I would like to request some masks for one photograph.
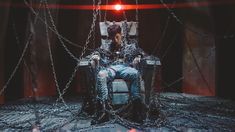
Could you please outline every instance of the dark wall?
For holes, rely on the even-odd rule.
[[[1,72],[0,77],[0,88],[4,88],[3,87],[5,83],[4,81],[5,67],[5,62],[4,64],[5,58],[5,42],[6,38],[5,40],[7,26],[9,13],[9,6],[4,7],[6,8],[0,8],[0,17],[3,18],[5,18],[0,21],[0,74]],[[3,103],[4,101],[4,94],[3,92],[0,96],[0,103]]]
[[[8,20],[6,35],[5,48],[4,46],[5,56],[5,62],[4,60],[5,67],[4,72],[5,70],[5,83],[7,82],[14,70],[17,65],[18,61],[19,60],[23,50],[24,45],[23,44],[25,37],[27,14],[28,9],[22,9],[20,12],[19,10],[15,8],[11,8],[9,13]],[[15,73],[14,77],[13,77],[5,91],[5,100],[8,101],[12,101],[23,97],[23,88],[22,83],[23,85],[22,70],[22,65],[19,65],[18,69]]]
[[[235,99],[234,92],[233,93],[234,83],[234,75],[232,71],[233,71],[234,67],[234,59],[232,59],[234,55],[234,47],[235,39],[234,35],[235,31],[235,24],[234,26],[235,19],[234,15],[235,11],[234,5],[226,6],[227,7],[220,6],[212,8],[213,12],[215,29],[216,39],[215,41],[216,43],[216,90],[217,96],[225,98]]]

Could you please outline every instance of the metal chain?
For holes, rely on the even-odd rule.
[[[139,3],[138,0],[136,0],[136,12],[135,16],[137,24],[136,35],[137,45],[139,48],[139,10],[138,12],[139,6],[138,7]]]
[[[47,21],[43,20],[41,17],[38,17],[41,21],[43,21],[45,25],[47,25],[47,29],[50,28],[47,23]],[[33,12],[33,14],[35,14],[37,16],[39,15],[34,11],[34,9],[30,6],[28,4],[26,4],[31,10]],[[56,82],[57,91],[58,91],[58,93],[61,93],[61,92],[59,92],[61,90],[59,89],[59,85],[58,85],[57,79],[55,81]],[[64,100],[62,99],[62,102],[65,104],[65,106],[67,106]],[[53,65],[54,68],[54,64],[50,64]],[[53,75],[57,75],[53,73]],[[44,1],[45,4],[45,1]],[[59,96],[62,97],[62,96]],[[26,3],[26,2],[25,3]],[[45,5],[46,6],[46,5]],[[44,16],[45,17],[45,16]],[[59,91],[58,91],[59,90]],[[60,94],[61,95],[61,94]]]
[[[162,62],[163,62],[166,56],[169,52],[171,48],[175,43],[176,40],[178,36],[177,32],[174,36],[174,37],[168,45],[164,53],[162,53],[164,54],[160,56]]]
[[[126,13],[124,9],[123,11],[123,16],[125,21],[127,22],[128,20],[126,16]],[[122,4],[121,1],[122,0],[120,0],[120,4]]]
[[[81,59],[83,56],[84,55],[89,43],[89,41],[93,32],[94,32],[95,24],[96,19],[99,12],[98,11],[99,8],[95,9],[97,10],[93,9],[93,20],[90,32],[89,31],[88,37],[86,41],[86,43],[83,49],[83,51],[79,58]],[[56,104],[59,100],[63,100],[62,101],[64,104],[65,102],[62,96],[65,94],[67,89],[69,88],[72,81],[75,76],[77,71],[79,67],[79,60],[80,59],[76,58],[77,62],[77,64],[73,72],[71,77],[70,77],[68,82],[66,84],[65,88],[64,88],[62,93],[59,92],[59,97],[56,101]],[[52,18],[52,16],[48,7],[48,5],[46,2],[48,12],[51,19],[51,24],[52,22],[55,32],[56,30],[57,32],[56,27]],[[63,44],[63,40],[62,42],[60,38],[60,42],[64,45],[63,46],[69,54],[71,55],[71,51],[70,54],[69,51],[65,45]],[[93,0],[94,5],[95,4],[95,0]],[[101,2],[99,0],[98,6]],[[57,86],[57,90],[58,89],[57,91],[59,90]]]
[[[82,44],[78,44],[73,42],[69,40],[65,37],[63,36],[59,33],[55,31],[52,27],[48,25],[48,28],[53,32],[59,37],[69,44],[78,48],[82,48],[83,46],[80,45]],[[30,9],[33,14],[36,15],[37,15],[37,14],[33,8],[31,6],[27,5]],[[45,24],[45,22],[42,18],[38,16],[38,19]],[[87,48],[87,50],[91,50],[93,49]]]
[[[98,4],[98,8],[94,9],[93,10],[93,21],[91,27],[91,29],[88,35],[88,37],[86,41],[86,43],[83,49],[83,51],[80,56],[79,58],[81,59],[83,56],[84,55],[89,43],[91,42],[89,41],[93,32],[94,32],[95,24],[97,17],[99,9],[99,5],[101,4],[101,1],[99,0]],[[70,78],[68,82],[63,90],[63,92],[58,96],[60,96],[57,100],[56,102],[58,102],[66,92],[66,91],[69,87],[73,79],[74,78],[79,67],[79,59],[76,60],[78,61],[76,66],[73,72],[71,77]],[[53,19],[51,19],[51,21],[54,26],[52,27],[56,28],[54,22],[53,23]],[[50,17],[51,18],[52,18],[51,16],[51,14],[52,13],[48,12]],[[47,7],[48,11],[50,11],[49,9],[47,5]],[[95,3],[95,0],[92,1]]]
[[[0,91],[0,95],[2,95],[2,94],[8,86],[10,82],[14,76],[20,65],[25,55],[27,49],[33,36],[33,35],[34,34],[30,33],[26,42],[25,46],[19,59],[16,66],[15,67],[9,78],[6,83]],[[33,23],[35,26],[36,21],[37,23],[38,15],[36,15],[35,20],[34,18],[34,23]],[[29,3],[25,0],[23,1],[27,4]],[[40,0],[40,5],[42,1],[43,0]],[[35,13],[37,14],[39,13]]]
[[[170,9],[170,7],[168,7],[166,3],[162,0],[159,1],[163,4],[163,5],[173,17],[174,19],[175,17],[176,21],[182,25],[183,25],[183,23],[176,15],[173,10]]]
[[[18,61],[18,62],[10,76],[6,83],[0,91],[0,95],[2,95],[2,94],[5,90],[14,76],[20,65],[23,59],[27,49],[30,43],[30,39],[31,40],[33,35],[31,33],[28,38],[27,42],[24,48],[20,58]]]
[[[44,10],[44,18],[46,22],[45,28],[46,32],[47,43],[48,45],[49,55],[51,63],[51,66],[52,70],[55,83],[58,94],[59,92],[59,97],[62,101],[65,107],[68,108],[69,108],[66,103],[61,94],[60,88],[59,85],[57,78],[57,75],[55,69],[53,57],[51,49],[50,39],[49,38],[48,25],[47,21],[46,10]],[[45,4],[46,7],[46,1],[48,0],[44,0]]]
[[[51,13],[51,12],[48,5],[47,0],[44,0],[46,8],[48,12],[50,20],[51,23],[53,28],[58,35],[59,33],[56,26],[52,16]],[[70,57],[77,61],[79,61],[77,57],[74,55],[73,54],[67,47],[64,43],[62,39],[60,38],[62,37],[58,37],[59,40],[62,45],[67,53],[68,53]]]
[[[175,17],[175,19],[179,24],[183,25],[189,30],[192,32],[197,34],[202,37],[207,37],[211,36],[208,34],[204,34],[194,30],[195,29],[190,28],[189,26],[185,25],[184,24],[179,18],[177,15],[176,17],[176,15],[172,9],[171,10],[169,6],[168,8],[168,5],[163,1],[165,0],[160,0],[160,1],[163,5],[173,17],[174,19]],[[235,34],[229,34],[231,35],[226,35],[222,36],[224,35],[220,36],[218,35],[219,38],[228,39],[234,38],[235,36]]]
[[[109,0],[106,0],[106,4],[105,9],[106,7],[104,15],[104,20],[106,23],[107,19],[107,7],[109,2],[107,1]]]
[[[153,54],[156,52],[157,55],[159,53],[157,52],[161,49],[159,48],[161,43],[162,43],[163,39],[165,36],[166,35],[169,23],[169,22],[171,18],[172,17],[168,16],[167,20],[164,26],[164,29],[163,30],[160,38],[155,45],[153,51],[150,53]]]
[[[95,27],[98,13],[99,13],[100,8],[101,0],[98,0],[97,8],[95,9],[93,9],[93,19],[91,27],[90,26],[91,30],[89,32],[85,45],[83,48],[82,52],[79,58],[81,59],[84,55],[86,51],[86,50],[88,47],[89,42],[93,32],[94,32]],[[95,0],[92,1],[95,2]]]
[[[73,81],[73,77],[74,78],[79,67],[79,62],[78,62],[75,68],[74,69],[74,70],[71,76],[66,84],[64,89],[63,89],[62,93],[59,93],[59,98],[57,98],[56,102],[57,104],[59,100],[61,100],[64,102],[66,101],[63,101],[64,100],[63,97],[64,93],[65,94],[67,90],[70,86],[72,81]]]
[[[12,18],[12,22],[14,22],[12,24],[13,28],[14,32],[13,30],[15,37],[15,38],[17,45],[21,51],[22,46],[21,48],[21,46],[18,33],[17,34],[16,26],[14,18]],[[29,72],[29,68],[28,64],[27,64],[25,59],[23,57],[23,62],[25,66],[27,71]]]
[[[90,38],[92,33],[94,30],[95,26],[95,22],[97,18],[97,16],[99,12],[98,9],[99,11],[99,5],[101,4],[101,0],[99,0],[98,4],[98,8],[93,12],[93,21],[91,27],[91,29],[88,36],[85,46],[82,53],[79,58],[82,59],[82,58],[85,53],[87,46],[88,48],[89,40]],[[66,93],[66,91],[69,87],[73,79],[76,74],[77,71],[79,67],[79,62],[78,62],[75,68],[73,73],[72,74],[72,75],[69,80],[69,81],[66,85],[66,86],[63,91],[62,94],[62,95]]]
[[[135,16],[137,23],[139,20],[139,14],[138,10],[139,6],[138,7],[139,3],[138,5],[138,0],[134,1],[136,2],[136,12]],[[137,25],[137,27],[138,27],[138,26]]]
[[[93,47],[91,48],[95,49],[95,37],[96,31],[95,33],[96,30],[94,26],[94,31],[92,33],[92,45]],[[98,14],[97,14],[99,17],[99,21],[101,18],[101,14],[100,16],[101,12],[100,11],[102,10],[98,10]],[[93,0],[93,11],[94,13],[95,5],[96,5],[95,0]]]
[[[180,20],[178,16],[177,17],[175,13],[172,9],[171,10],[169,6],[168,8],[168,5],[163,1],[165,0],[160,0],[160,1],[167,10],[178,23],[185,26],[187,29],[201,36],[202,37],[206,37],[210,36],[207,34],[203,34],[196,31],[186,25],[184,25],[184,23]]]
[[[128,43],[128,25],[127,21],[124,21],[124,23],[122,23],[124,36],[123,43],[126,44]]]

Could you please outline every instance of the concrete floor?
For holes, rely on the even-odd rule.
[[[77,115],[81,107],[81,99],[74,98],[66,99],[66,104],[61,103],[55,104],[55,99],[51,98],[44,98],[34,103],[28,99],[19,100],[13,103],[1,105],[0,108],[0,131],[30,131],[34,128],[36,130],[35,124],[39,124],[39,129],[42,131],[72,131],[113,132],[124,132],[131,131],[129,132],[147,131],[151,132],[160,131],[185,131],[189,132],[194,131],[235,131],[235,102],[233,101],[220,99],[213,97],[198,96],[178,93],[161,93],[159,97],[161,114],[164,118],[148,121],[150,120],[145,120],[144,124],[136,124],[124,119],[114,118],[106,123],[90,126],[91,117],[84,114]]]

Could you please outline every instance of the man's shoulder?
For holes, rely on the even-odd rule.
[[[137,47],[135,43],[130,43],[132,44],[125,44],[124,49],[127,50],[133,50],[137,49]]]

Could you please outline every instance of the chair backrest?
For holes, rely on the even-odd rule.
[[[108,27],[114,24],[120,25],[120,26],[122,30],[121,30],[124,40],[126,44],[131,44],[133,43],[138,44],[137,40],[138,36],[138,23],[136,22],[132,22],[134,21],[128,22],[124,21],[116,22],[104,21],[106,22],[101,22],[99,23],[100,27],[101,41],[101,47],[104,49],[106,49],[107,45],[110,44],[111,40],[108,38],[108,34],[107,29]]]

